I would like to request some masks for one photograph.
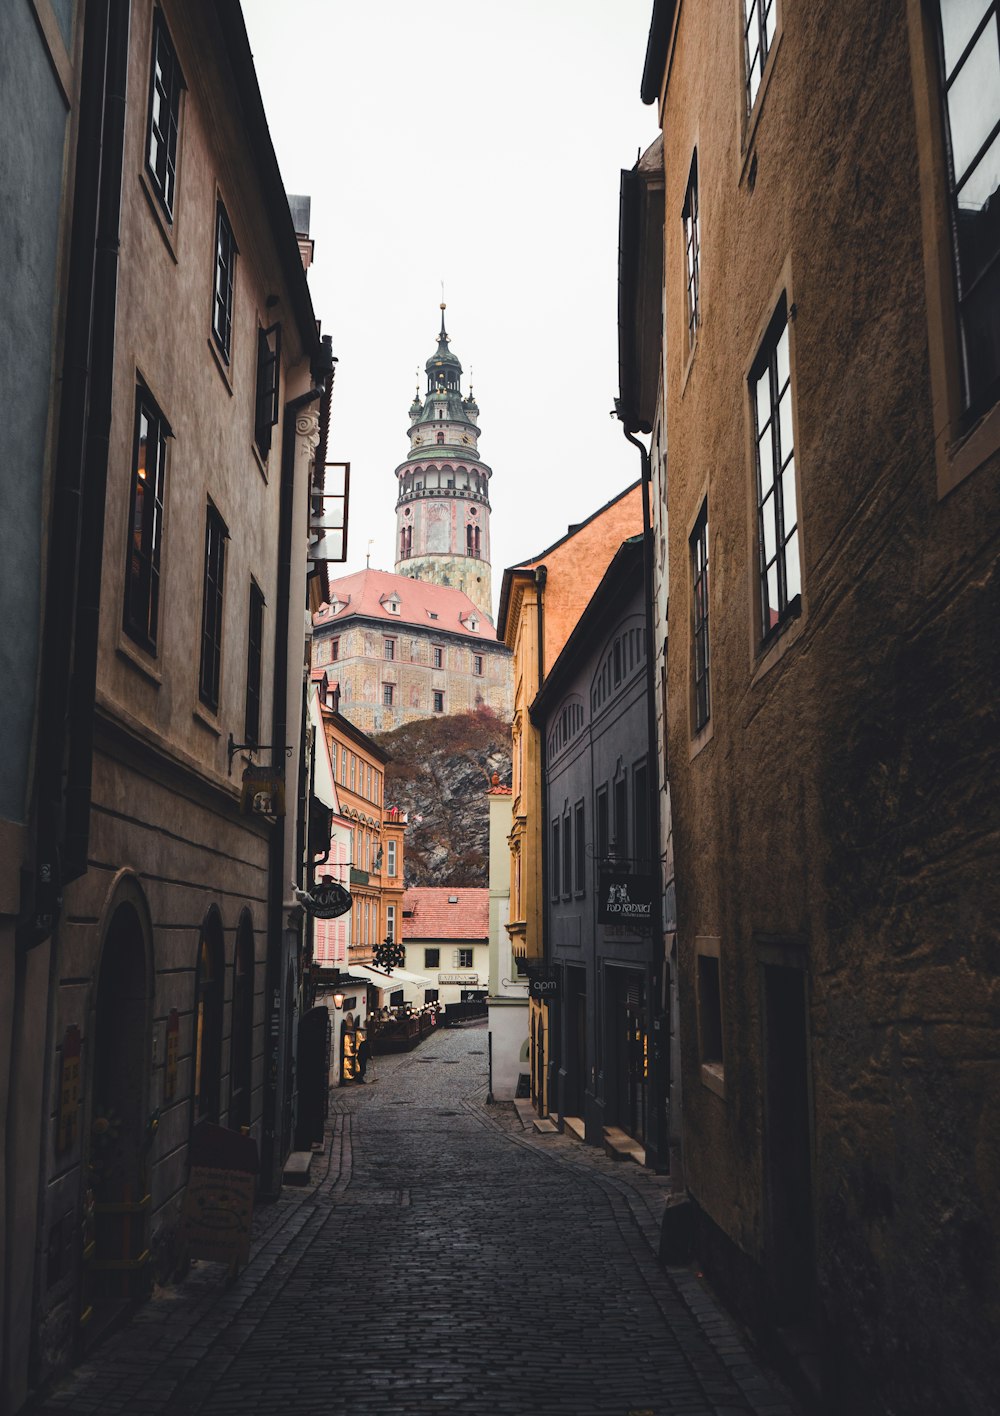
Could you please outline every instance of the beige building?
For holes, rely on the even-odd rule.
[[[1000,1239],[996,951],[998,819],[995,689],[1000,447],[1000,69],[996,5],[820,3],[686,5],[656,1],[642,88],[663,129],[663,298],[662,401],[653,458],[660,594],[669,597],[672,641],[665,669],[676,869],[684,1176],[689,1197],[687,1233],[711,1282],[819,1387],[832,1411],[994,1411],[1000,1383]],[[631,428],[648,430],[658,421],[622,388]],[[627,256],[643,266],[642,229]]]
[[[73,174],[79,215],[66,265],[67,314],[61,404],[52,406],[54,579],[42,655],[51,664],[53,731],[38,759],[30,908],[25,911],[27,971],[52,990],[44,1005],[20,1014],[33,1043],[17,1063],[42,1128],[18,1184],[31,1199],[18,1213],[18,1282],[4,1335],[6,1406],[91,1344],[123,1307],[175,1272],[180,1256],[178,1222],[193,1127],[203,1121],[248,1130],[261,1149],[261,1189],[274,1192],[294,1135],[296,1010],[304,1004],[302,921],[292,887],[310,879],[297,843],[306,766],[302,736],[309,504],[322,485],[321,411],[328,420],[332,356],[320,341],[296,237],[270,140],[238,5],[134,2],[116,8],[38,5],[57,80],[88,109],[88,138],[58,154]],[[117,76],[107,89],[89,87],[102,72]],[[86,223],[100,202],[102,228]]]
[[[387,732],[410,721],[484,709],[508,719],[512,707],[510,650],[498,639],[493,623],[462,590],[404,576],[369,569],[330,581],[328,604],[313,617],[313,668],[325,670],[338,692],[339,711],[366,732]]]

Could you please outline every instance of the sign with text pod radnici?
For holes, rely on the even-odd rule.
[[[351,911],[353,901],[352,896],[344,886],[326,875],[319,883],[315,884],[309,893],[300,892],[297,899],[309,915],[321,919],[334,919]]]
[[[602,924],[638,928],[651,926],[653,917],[653,905],[657,885],[656,878],[651,875],[636,875],[625,872],[607,871],[601,873],[598,906],[598,922]]]

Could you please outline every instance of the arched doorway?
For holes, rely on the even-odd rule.
[[[136,904],[124,900],[112,913],[102,949],[93,1020],[93,1063],[88,1144],[88,1185],[85,1253],[87,1258],[81,1318],[97,1309],[97,1321],[88,1326],[88,1333],[97,1334],[120,1304],[145,1292],[150,1210],[148,1155],[153,1134],[148,1105],[148,1072],[150,1021],[150,1001],[146,932]]]
[[[193,1125],[205,1120],[218,1123],[220,1114],[224,972],[224,946],[221,919],[217,910],[213,909],[205,919],[199,939],[195,989],[194,1020]]]
[[[252,920],[248,911],[244,911],[238,924],[234,961],[230,1072],[231,1076],[231,1096],[229,1112],[229,1126],[234,1129],[250,1126],[251,1118],[255,958]]]

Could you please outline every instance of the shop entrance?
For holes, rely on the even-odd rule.
[[[87,1151],[89,1180],[85,1208],[84,1288],[81,1317],[88,1337],[96,1336],[122,1304],[146,1293],[150,1205],[147,1161],[153,1133],[148,1113],[149,999],[145,936],[137,911],[131,903],[121,903],[111,918],[102,953],[94,1013],[91,1119]]]
[[[566,1053],[565,1114],[583,1119],[585,1112],[585,1099],[587,1076],[586,1019],[587,998],[586,993],[586,971],[579,968],[567,968],[566,973]]]
[[[610,1018],[611,1034],[611,1053],[614,1059],[613,1098],[613,1123],[639,1142],[645,1144],[647,1125],[648,1058],[644,975],[635,970],[616,970],[610,972],[609,980],[612,1005]]]

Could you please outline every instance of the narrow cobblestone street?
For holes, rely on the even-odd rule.
[[[181,1286],[157,1292],[128,1325],[51,1391],[35,1411],[84,1413],[260,1413],[296,1412],[415,1413],[474,1410],[487,1416],[737,1416],[792,1416],[789,1400],[748,1354],[736,1329],[691,1273],[661,1270],[654,1255],[666,1182],[631,1164],[618,1164],[571,1139],[525,1131],[512,1108],[486,1106],[486,1026],[444,1030],[413,1053],[375,1059],[367,1085],[338,1093],[324,1155],[314,1162],[314,1183],[259,1212],[252,1262],[230,1287],[219,1265],[199,1263]]]

